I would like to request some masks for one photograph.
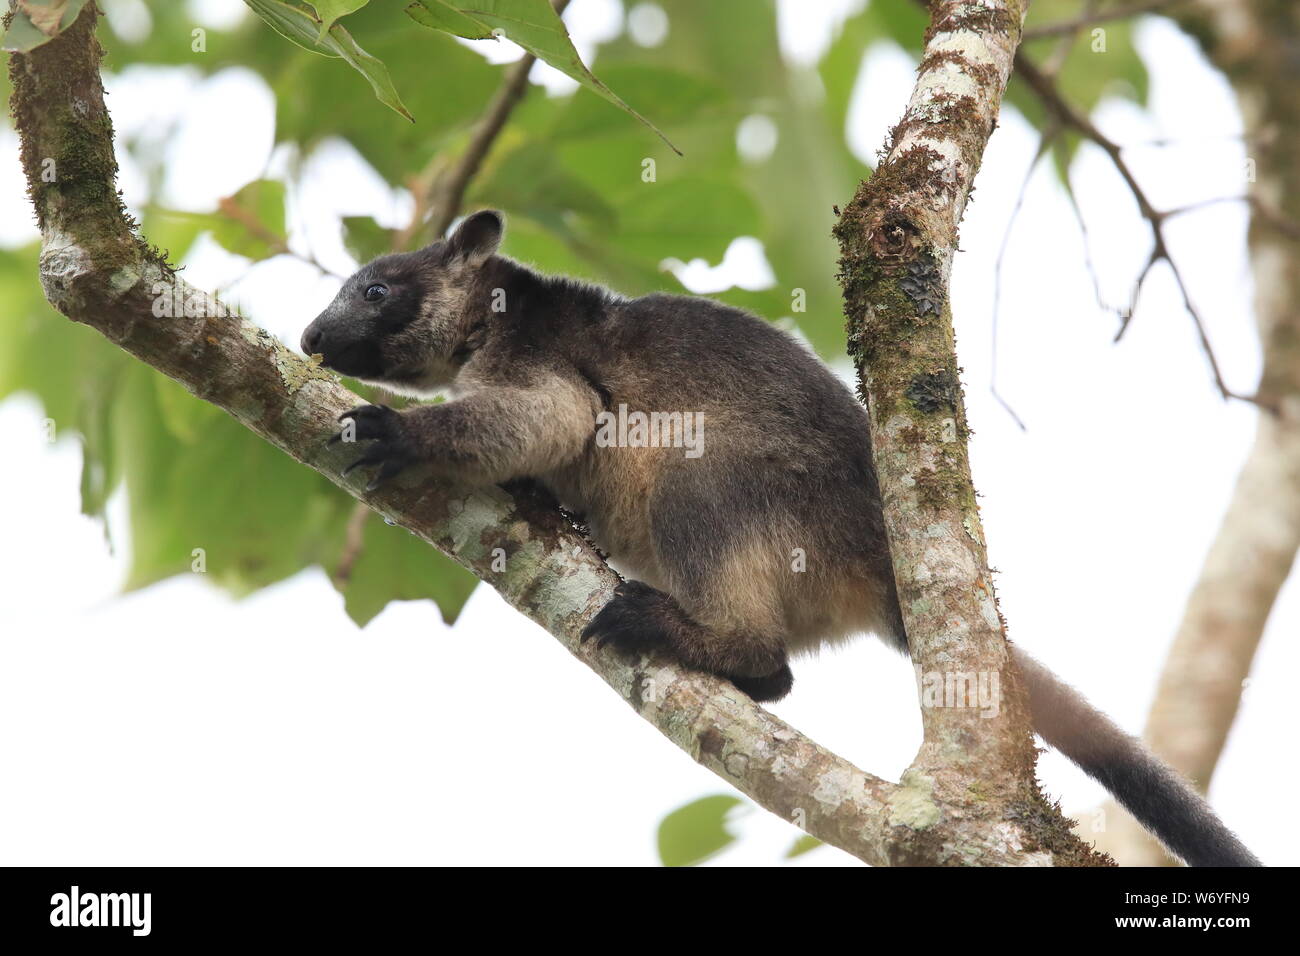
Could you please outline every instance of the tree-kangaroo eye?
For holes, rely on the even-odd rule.
[[[375,301],[387,295],[389,290],[387,286],[382,284],[372,284],[365,290],[364,297],[366,301]]]

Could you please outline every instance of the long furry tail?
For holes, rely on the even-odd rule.
[[[1026,680],[1035,731],[1098,782],[1170,851],[1192,866],[1262,866],[1259,860],[1228,830],[1201,796],[1174,770],[1166,765],[1135,738],[1127,734],[1042,665],[1017,648],[1011,650]]]

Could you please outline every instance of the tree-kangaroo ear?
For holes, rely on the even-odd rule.
[[[457,228],[448,241],[454,257],[463,258],[470,266],[479,266],[491,256],[498,248],[504,231],[504,219],[500,212],[493,210],[483,210],[466,217]]]

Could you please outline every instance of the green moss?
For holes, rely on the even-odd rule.
[[[21,135],[21,160],[41,230],[51,228],[72,237],[100,267],[113,271],[157,254],[135,234],[135,223],[128,215],[116,186],[117,166],[113,149],[113,132],[97,67],[103,51],[93,35],[98,14],[90,4],[70,29],[32,52],[10,56],[11,116]]]
[[[970,497],[970,506],[974,499],[965,493],[969,485],[965,477],[959,469],[946,463],[942,467],[935,469],[924,469],[914,476],[918,501],[921,506],[935,512],[941,512],[960,504],[963,508],[968,505],[963,499]]]
[[[1031,852],[1042,850],[1051,853],[1057,865],[1083,867],[1114,866],[1115,862],[1109,855],[1098,852],[1078,838],[1073,831],[1069,820],[1062,814],[1059,804],[1047,800],[1035,786],[1025,791],[1019,798],[1009,803],[1005,815],[1006,819],[1015,821],[1026,836],[1024,850]]]

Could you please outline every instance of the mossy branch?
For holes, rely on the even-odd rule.
[[[1085,863],[1101,861],[1068,833],[1068,824],[1040,795],[1034,778],[1035,756],[1027,704],[1008,650],[988,562],[969,461],[967,424],[949,300],[949,280],[960,222],[1011,72],[1027,5],[1014,0],[933,0],[923,56],[908,108],[892,133],[873,177],[862,183],[837,224],[849,346],[870,411],[874,458],[880,482],[893,564],[913,659],[922,675],[991,674],[1000,677],[1001,705],[995,718],[974,707],[923,706],[924,743],[908,774],[931,780],[935,794],[945,803],[988,821],[1011,818],[1026,828],[1025,841],[1047,840],[1058,860]]]

